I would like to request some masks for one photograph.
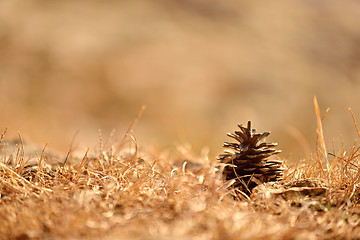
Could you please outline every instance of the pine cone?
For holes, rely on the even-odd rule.
[[[270,132],[265,132],[261,134],[256,134],[256,130],[251,128],[251,121],[248,121],[247,128],[240,125],[238,125],[241,131],[235,131],[235,133],[228,133],[227,135],[238,141],[238,143],[232,143],[224,142],[223,147],[230,148],[236,151],[227,151],[226,149],[224,154],[220,154],[218,158],[221,162],[227,164],[224,168],[223,174],[226,180],[236,179],[234,186],[249,195],[254,187],[261,183],[281,180],[284,168],[281,167],[282,161],[280,160],[268,160],[267,158],[282,151],[273,149],[273,147],[277,146],[277,143],[273,143],[259,142],[270,134]]]

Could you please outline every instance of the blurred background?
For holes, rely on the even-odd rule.
[[[251,120],[258,131],[271,131],[268,141],[278,142],[283,152],[281,157],[299,160],[314,152],[316,136],[316,121],[312,97],[317,96],[322,113],[330,106],[324,125],[325,137],[330,148],[333,140],[336,146],[340,146],[342,136],[346,145],[352,144],[357,135],[347,107],[352,107],[356,117],[360,120],[359,94],[360,90],[360,1],[291,1],[189,0],[55,1],[44,0],[40,1],[2,0],[0,4],[0,124],[1,130],[8,128],[8,137],[16,137],[18,132],[32,141],[66,153],[73,137],[78,132],[76,140],[81,146],[98,147],[98,129],[102,129],[104,140],[114,128],[120,140],[143,104],[147,107],[134,130],[140,147],[164,149],[179,144],[189,143],[196,152],[207,146],[212,157],[222,152],[222,142],[228,139],[225,134],[237,129],[237,124]]]

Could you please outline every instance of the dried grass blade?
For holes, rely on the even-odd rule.
[[[127,130],[122,139],[118,147],[118,149],[122,149],[121,148],[124,143],[126,137],[130,135],[129,134],[136,125],[139,120],[141,117],[146,108],[146,107],[144,104],[140,109],[138,113],[133,121]]]
[[[86,164],[88,160],[88,159],[87,155],[89,151],[89,147],[86,151],[86,152],[81,162],[78,171],[77,169],[77,173],[75,177],[76,180],[79,178],[81,170],[83,169]]]
[[[323,121],[329,109],[327,109],[322,119],[320,116],[320,112],[319,107],[316,96],[314,96],[314,103],[315,111],[317,119],[317,132],[320,143],[321,151],[326,163],[326,166],[327,178],[329,182],[329,177],[330,171],[329,173],[330,168],[329,159],[328,161],[327,151],[324,139],[322,124]]]
[[[0,144],[4,138],[8,128],[4,128],[6,129],[2,132],[0,139]]]

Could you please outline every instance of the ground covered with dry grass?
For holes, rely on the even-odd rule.
[[[80,159],[72,155],[71,149],[65,156],[55,155],[43,148],[30,155],[25,152],[26,144],[21,138],[17,141],[9,141],[2,135],[2,158],[0,164],[0,235],[2,239],[96,239],[100,238],[105,239],[358,239],[360,235],[360,217],[359,162],[360,148],[356,142],[349,149],[342,145],[339,151],[328,153],[322,138],[321,120],[318,115],[318,151],[311,158],[290,167],[285,159],[286,170],[283,181],[263,184],[254,189],[250,198],[231,188],[232,181],[226,182],[221,177],[221,166],[216,159],[209,159],[206,150],[199,157],[186,146],[162,150],[139,150],[135,136],[128,134],[123,142],[115,143],[110,140],[104,143],[100,134],[99,150],[95,151],[87,150]]]

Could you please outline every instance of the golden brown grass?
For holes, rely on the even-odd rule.
[[[99,152],[91,154],[88,148],[82,159],[77,159],[69,154],[65,157],[50,157],[44,147],[41,154],[37,156],[28,156],[24,150],[23,140],[18,141],[12,153],[7,151],[14,143],[5,140],[3,132],[1,139],[3,156],[0,163],[0,235],[2,239],[96,239],[100,238],[105,239],[358,239],[360,235],[360,214],[359,167],[360,146],[355,142],[349,149],[341,145],[339,151],[326,154],[326,148],[322,133],[322,119],[315,99],[315,107],[318,120],[318,152],[311,158],[292,166],[288,166],[283,180],[276,183],[267,183],[256,188],[250,198],[246,198],[230,187],[232,182],[224,182],[221,178],[221,169],[215,159],[209,159],[206,151],[200,156],[196,156],[185,146],[160,151],[152,150],[139,150],[135,136],[129,130],[124,144],[104,144],[100,133]]]

